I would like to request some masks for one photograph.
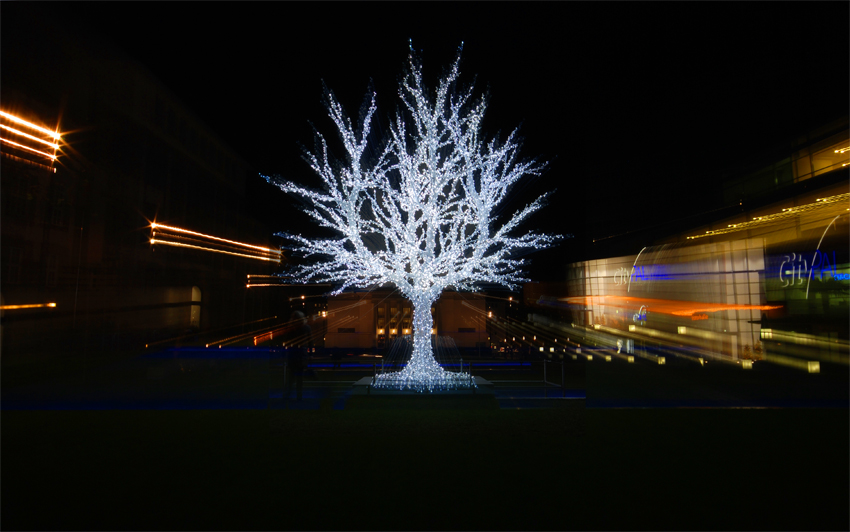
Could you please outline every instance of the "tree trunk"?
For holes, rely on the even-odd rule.
[[[445,373],[434,357],[431,342],[431,330],[433,326],[433,318],[431,312],[432,301],[425,298],[416,298],[412,300],[413,306],[413,350],[410,360],[402,373],[405,378],[425,384],[440,378]]]

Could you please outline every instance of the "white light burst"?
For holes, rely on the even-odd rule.
[[[480,126],[486,107],[485,99],[472,100],[472,88],[456,91],[460,53],[432,96],[423,84],[421,63],[411,49],[409,67],[399,89],[404,108],[391,123],[389,135],[376,147],[369,143],[371,121],[377,108],[375,94],[356,130],[331,92],[327,93],[329,115],[339,130],[346,156],[341,164],[333,164],[325,139],[319,134],[316,151],[305,151],[305,157],[323,182],[323,190],[311,190],[277,177],[264,177],[285,192],[302,197],[312,206],[306,211],[321,225],[342,234],[336,238],[311,240],[299,235],[282,235],[294,241],[293,249],[317,260],[306,261],[291,273],[300,282],[328,282],[338,284],[335,295],[350,287],[368,288],[392,283],[413,305],[413,348],[411,358],[403,370],[378,376],[375,386],[413,389],[420,391],[475,386],[469,374],[445,371],[434,358],[430,339],[433,323],[431,308],[444,289],[473,290],[483,282],[513,288],[524,279],[520,271],[525,261],[515,258],[518,252],[542,249],[561,237],[531,232],[518,236],[509,235],[519,224],[542,206],[545,194],[514,214],[508,221],[496,229],[496,209],[516,181],[526,175],[539,175],[545,164],[532,160],[519,160],[516,130],[503,142],[482,139]]]

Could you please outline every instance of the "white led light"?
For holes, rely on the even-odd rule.
[[[329,115],[336,125],[346,152],[343,165],[332,163],[325,137],[320,136],[317,152],[305,152],[306,159],[323,182],[323,190],[309,189],[280,178],[264,177],[285,192],[303,197],[311,206],[307,211],[320,225],[337,231],[340,237],[312,241],[299,235],[278,234],[293,241],[293,251],[320,259],[296,266],[292,276],[298,281],[339,283],[334,295],[350,287],[367,288],[391,283],[413,304],[413,346],[411,358],[402,371],[377,375],[374,386],[423,391],[476,385],[468,373],[446,372],[433,357],[430,334],[434,326],[431,308],[444,289],[473,290],[481,283],[499,284],[512,289],[525,280],[520,270],[526,261],[515,258],[518,252],[545,248],[561,237],[529,232],[517,237],[509,234],[543,205],[545,194],[516,213],[501,227],[495,227],[498,209],[513,184],[526,175],[539,175],[545,165],[534,160],[518,160],[519,144],[514,130],[504,142],[483,139],[481,124],[486,107],[484,99],[473,100],[472,87],[455,93],[460,54],[434,92],[423,85],[421,64],[410,49],[409,68],[399,87],[403,109],[389,126],[389,133],[377,147],[369,143],[372,118],[377,108],[375,93],[359,126],[355,129],[333,94],[327,93]]]

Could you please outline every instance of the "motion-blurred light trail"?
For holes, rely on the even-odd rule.
[[[0,137],[0,141],[13,145],[13,146],[33,152],[51,159],[51,160],[55,160],[56,156],[35,149],[21,144],[4,138]]]
[[[559,299],[569,304],[598,305],[625,308],[636,308],[644,304],[652,312],[680,316],[690,316],[713,312],[733,310],[775,310],[783,307],[775,305],[757,305],[714,303],[696,302],[673,300],[653,299],[619,296],[579,296]]]
[[[54,308],[58,305],[54,302],[48,302],[50,303],[36,304],[7,305],[0,306],[0,310],[14,310],[36,308]]]
[[[818,199],[813,203],[788,208],[784,208],[779,212],[763,216],[755,217],[750,221],[734,224],[730,224],[725,228],[714,230],[707,230],[704,234],[689,236],[686,239],[691,240],[705,237],[722,235],[728,233],[741,231],[761,226],[769,225],[798,216],[805,213],[810,213],[818,211],[827,211],[835,209],[845,209],[847,203],[850,198],[850,193],[845,193]]]
[[[158,244],[195,249],[272,262],[281,262],[281,251],[262,246],[254,245],[222,238],[190,230],[152,222],[150,244],[153,245]],[[234,246],[237,251],[222,249],[230,246]],[[194,243],[180,242],[179,239],[187,239]],[[194,238],[187,238],[183,235],[188,235]]]
[[[61,135],[57,132],[52,131],[22,119],[16,116],[6,112],[0,110],[0,116],[7,119],[11,121],[30,128],[40,132],[53,138],[56,140],[61,140]]]
[[[0,141],[11,146],[15,150],[23,150],[28,155],[19,159],[35,164],[41,164],[41,157],[48,159],[52,162],[56,161],[61,137],[58,131],[53,131],[23,119],[6,111],[0,111],[0,119],[9,123],[0,125],[1,132]],[[18,157],[4,150],[4,155],[14,158]],[[45,152],[43,145],[52,149],[52,153]],[[34,153],[40,157],[30,159]],[[55,172],[55,168],[48,166],[51,170]]]

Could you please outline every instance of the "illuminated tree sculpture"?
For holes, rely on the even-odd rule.
[[[504,200],[512,185],[525,175],[539,175],[544,165],[532,160],[517,160],[519,147],[515,131],[503,142],[482,140],[480,126],[486,105],[485,98],[472,101],[472,88],[455,91],[460,53],[432,96],[423,85],[421,63],[411,50],[408,69],[399,87],[404,107],[377,148],[368,138],[376,105],[374,92],[356,130],[331,92],[326,91],[328,114],[338,128],[347,156],[340,164],[333,164],[325,139],[318,134],[316,151],[305,150],[305,157],[324,184],[322,191],[308,189],[275,176],[265,178],[282,190],[308,200],[308,212],[321,225],[342,234],[335,238],[310,240],[301,236],[278,234],[294,240],[293,250],[320,259],[297,266],[292,275],[299,282],[328,282],[338,284],[335,295],[350,287],[368,288],[392,283],[413,305],[413,348],[411,358],[402,371],[380,375],[375,385],[424,391],[468,386],[471,379],[465,374],[445,371],[434,358],[431,345],[433,321],[431,308],[444,289],[473,290],[483,282],[513,288],[524,279],[518,269],[525,263],[516,253],[544,248],[560,237],[529,232],[517,237],[508,235],[543,204],[545,194],[514,214],[508,221],[496,229],[496,207]]]

